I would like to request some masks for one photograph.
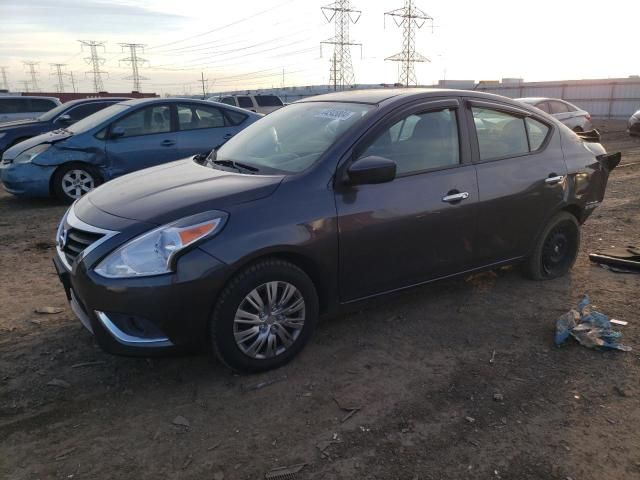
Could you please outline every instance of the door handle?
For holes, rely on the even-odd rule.
[[[458,192],[460,193],[456,193],[448,194],[442,198],[442,202],[453,203],[458,202],[466,199],[470,196],[468,192]]]
[[[551,185],[559,183],[564,180],[564,176],[561,175],[557,176],[559,175],[550,174],[550,176],[549,177],[545,179],[545,183]]]
[[[174,140],[170,140],[166,139],[168,140],[163,140],[161,143],[162,146],[171,146],[175,145],[176,142]]]
[[[231,133],[227,133],[229,134],[225,134],[223,137],[224,140],[227,140],[233,137],[235,135]]]

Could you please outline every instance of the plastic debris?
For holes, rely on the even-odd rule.
[[[623,345],[619,342],[622,335],[621,333],[612,329],[610,320],[606,315],[593,309],[589,297],[585,294],[577,306],[577,309],[572,309],[557,320],[556,325],[555,344],[558,346],[563,345],[570,335],[575,338],[580,344],[588,348],[602,348],[615,349],[623,351],[632,351],[631,347]]]
[[[64,311],[64,309],[59,307],[45,306],[43,307],[39,307],[34,310],[35,313],[42,314],[56,314],[60,313]]]

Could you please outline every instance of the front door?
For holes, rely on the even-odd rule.
[[[179,159],[180,155],[178,142],[179,136],[173,127],[171,108],[170,104],[153,104],[139,109],[115,121],[110,128],[111,133],[118,130],[125,133],[117,137],[110,136],[106,142],[106,150],[111,177],[114,177],[145,168]]]
[[[340,292],[342,301],[350,301],[464,271],[471,262],[475,241],[477,189],[475,167],[470,163],[466,131],[460,128],[458,105],[456,100],[425,103],[395,114],[355,149],[353,159],[376,155],[394,160],[397,165],[396,179],[388,183],[352,186],[341,184],[336,185],[336,197],[339,231],[340,271]]]
[[[546,221],[562,202],[565,194],[567,169],[565,164],[558,131],[551,123],[542,118],[509,106],[478,101],[469,103],[467,114],[475,125],[477,140],[473,142],[473,154],[478,176],[479,194],[478,212],[477,261],[480,266],[515,258],[528,254],[538,233]]]

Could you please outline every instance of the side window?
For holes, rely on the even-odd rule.
[[[535,107],[545,112],[546,113],[550,113],[549,106],[547,102],[543,102],[536,104]]]
[[[221,99],[221,103],[224,103],[229,105],[236,106],[235,101],[233,97],[225,97]]]
[[[76,122],[108,106],[112,105],[112,103],[93,102],[88,104],[78,106],[73,108],[66,112],[70,117],[72,121]]]
[[[246,96],[239,96],[241,97],[237,97],[238,102],[238,106],[242,108],[249,108],[249,109],[253,108],[253,103],[250,97]]]
[[[141,109],[117,121],[112,125],[112,129],[116,127],[120,127],[124,129],[125,133],[122,137],[128,137],[170,132],[171,130],[170,111],[170,107],[166,105],[156,105]]]
[[[5,98],[0,101],[0,113],[8,114],[15,113],[23,113],[29,111],[28,106],[27,99],[13,98]]]
[[[29,100],[29,112],[45,112],[57,106],[53,101],[46,99],[37,99],[33,98]]]
[[[245,121],[248,116],[242,113],[232,110],[225,110],[225,114],[227,118],[229,123],[233,126],[235,126],[239,125]]]
[[[565,113],[569,111],[569,109],[567,105],[561,102],[554,101],[550,101],[552,102],[549,102],[550,108],[550,110],[552,114]]]
[[[548,126],[532,118],[528,117],[525,120],[525,121],[529,138],[530,148],[531,151],[535,151],[539,149],[542,145],[548,134],[550,130]]]
[[[413,173],[436,168],[459,164],[459,145],[456,112],[453,108],[416,114],[407,116],[396,123],[386,130],[371,143],[360,157],[373,155],[380,156],[396,161],[398,175]]]
[[[283,106],[283,104],[279,97],[272,95],[260,95],[255,97],[256,103],[257,101],[258,106],[262,107],[266,107]]]
[[[504,157],[521,155],[529,152],[527,137],[525,126],[524,119],[510,114],[490,109],[473,107],[472,109],[477,135],[481,160],[486,160]]]
[[[225,127],[225,119],[220,109],[213,107],[197,105],[183,105],[177,105],[179,127],[180,131],[220,127]]]

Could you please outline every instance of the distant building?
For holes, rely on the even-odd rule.
[[[95,92],[87,93],[73,93],[67,92],[63,93],[53,92],[10,92],[5,90],[0,92],[0,96],[35,96],[54,97],[59,98],[62,103],[72,100],[91,98],[118,97],[139,98],[151,98],[160,97],[155,93],[144,93],[138,92],[116,93],[105,92],[93,93]]]

